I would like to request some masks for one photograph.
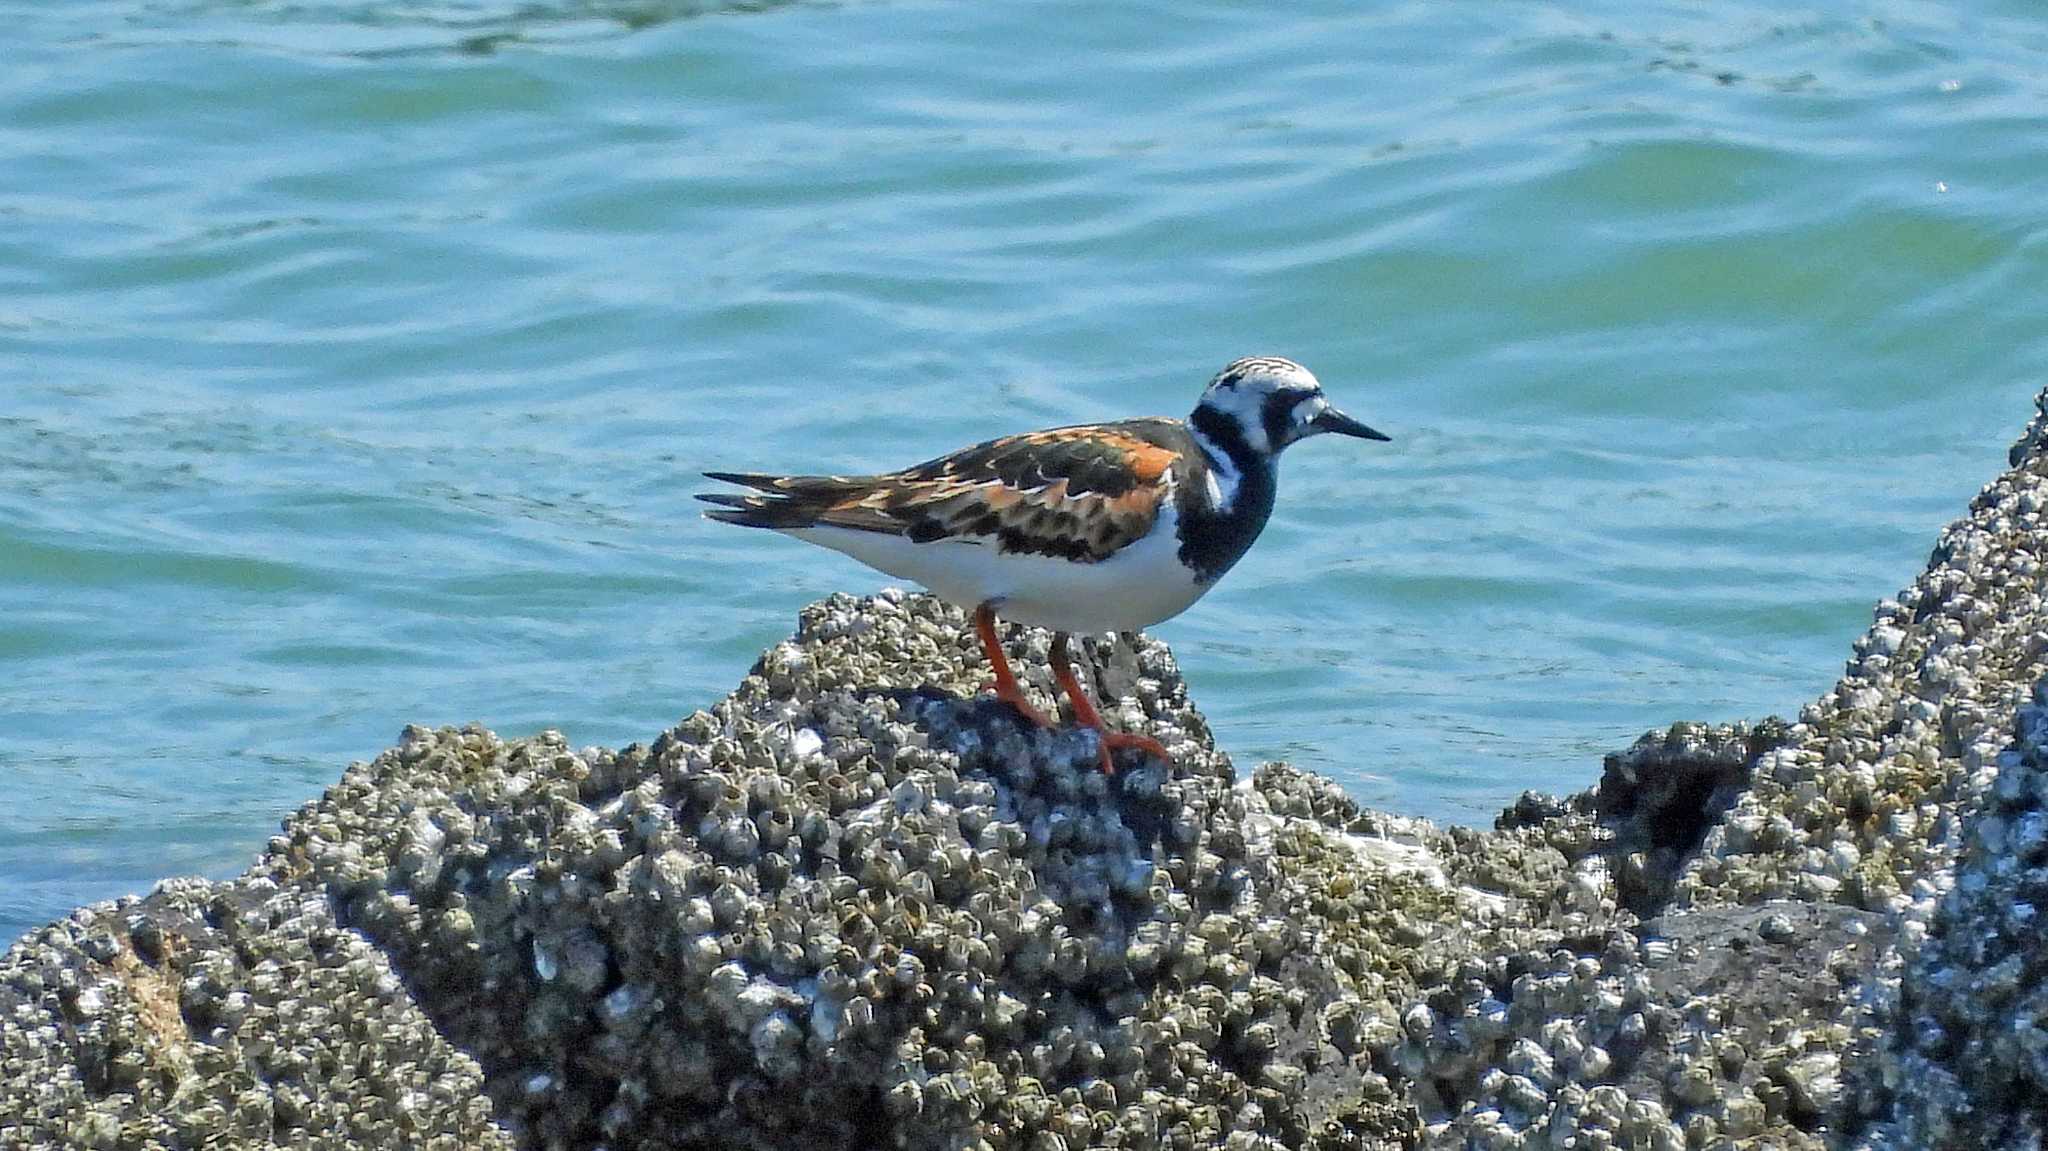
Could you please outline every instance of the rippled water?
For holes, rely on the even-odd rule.
[[[875,470],[1008,430],[1127,414],[1184,412],[1207,375],[1239,353],[1276,351],[1310,363],[1341,405],[1398,437],[1388,446],[1314,442],[1289,455],[1278,516],[1251,557],[1194,611],[1164,626],[1225,746],[1244,762],[1281,755],[1336,775],[1363,801],[1455,820],[1482,821],[1520,789],[1585,786],[1601,752],[1665,721],[1788,712],[1829,684],[1871,604],[1916,573],[1937,529],[1994,472],[2047,372],[2048,28],[2034,3],[1301,5],[873,2],[828,4],[139,2],[2,4],[11,61],[0,77],[0,936],[170,871],[234,872],[285,814],[412,721],[562,728],[577,743],[643,739],[726,690],[809,599],[883,582],[842,558],[698,520],[689,498],[702,466]]]

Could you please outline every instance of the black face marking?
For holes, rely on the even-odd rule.
[[[1247,552],[1261,532],[1274,506],[1276,490],[1275,478],[1269,466],[1241,474],[1230,511],[1222,513],[1185,502],[1181,508],[1179,558],[1193,570],[1199,583],[1210,584],[1221,578]]]
[[[1307,393],[1288,390],[1279,390],[1268,395],[1263,402],[1261,409],[1261,419],[1269,447],[1275,452],[1290,443],[1294,437],[1292,414],[1295,407],[1307,397]]]
[[[1217,509],[1207,503],[1209,463],[1198,449],[1183,453],[1183,470],[1177,476],[1180,546],[1178,555],[1204,585],[1218,580],[1245,554],[1261,532],[1274,507],[1277,485],[1272,457],[1252,450],[1235,418],[1205,406],[1197,406],[1188,423],[1228,459],[1224,462],[1238,474],[1234,496],[1228,512]]]
[[[1256,462],[1260,457],[1247,440],[1238,421],[1230,415],[1203,404],[1197,406],[1188,421],[1201,436],[1228,457],[1231,464],[1242,472],[1249,462]]]

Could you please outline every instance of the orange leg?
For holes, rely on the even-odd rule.
[[[1057,633],[1054,639],[1050,656],[1056,680],[1072,702],[1077,723],[1095,729],[1099,737],[1101,764],[1105,773],[1114,774],[1112,751],[1121,748],[1136,748],[1171,764],[1170,754],[1163,745],[1149,736],[1109,731],[1098,713],[1089,701],[1070,664],[1068,656],[1068,637],[1066,633]]]
[[[1013,674],[996,630],[996,620],[989,604],[984,603],[976,609],[974,617],[977,632],[993,671],[995,695],[1000,700],[1009,704],[1026,719],[1040,727],[1051,727],[1051,721],[1032,706]]]

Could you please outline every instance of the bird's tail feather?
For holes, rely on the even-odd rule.
[[[780,530],[813,526],[857,481],[835,476],[783,476],[761,473],[705,472],[707,478],[755,489],[755,493],[699,493],[695,498],[718,507],[704,513],[707,518],[726,523]]]
[[[718,493],[706,493],[696,496],[699,500],[719,506],[704,513],[705,517],[716,521],[744,526],[777,529],[801,528],[814,525],[823,507],[786,498]]]
[[[780,495],[822,495],[836,493],[862,485],[866,477],[791,475],[737,472],[704,472],[705,477],[716,481],[734,484]]]

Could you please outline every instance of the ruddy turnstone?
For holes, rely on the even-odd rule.
[[[1382,442],[1390,438],[1329,405],[1315,376],[1295,362],[1275,356],[1235,360],[1211,380],[1188,419],[1145,418],[1028,432],[981,443],[899,471],[861,477],[708,472],[708,478],[755,489],[748,494],[710,493],[697,498],[721,506],[705,515],[718,521],[774,530],[839,551],[890,575],[918,583],[971,612],[993,673],[995,694],[1035,724],[1050,722],[1030,705],[1011,670],[996,632],[996,616],[1054,630],[1051,665],[1079,723],[1098,731],[1103,769],[1113,772],[1112,749],[1133,747],[1166,759],[1166,749],[1150,737],[1108,731],[1075,677],[1068,659],[1069,633],[1137,630],[1175,616],[1195,602],[1247,552],[1275,506],[1278,454],[1298,440],[1329,432]]]

